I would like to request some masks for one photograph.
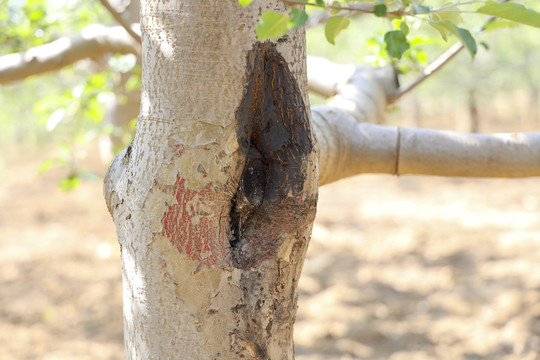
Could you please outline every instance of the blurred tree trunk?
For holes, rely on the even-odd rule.
[[[130,122],[137,117],[140,105],[140,89],[131,90],[126,88],[126,84],[130,77],[137,76],[132,70],[126,73],[119,74],[119,79],[114,85],[113,91],[114,96],[105,107],[104,122],[113,126],[113,133],[108,136],[103,136],[100,140],[100,149],[102,159],[107,163],[118,150],[125,145],[125,138],[124,134],[130,134],[131,132],[129,128]],[[131,0],[114,0],[109,2],[112,8],[129,24],[139,23],[140,19],[140,10],[139,1]],[[137,56],[137,64],[141,64],[140,56]]]
[[[136,135],[131,145],[113,160],[105,181],[105,196],[116,225],[122,252],[124,288],[124,323],[126,355],[129,359],[293,359],[292,328],[296,312],[297,286],[315,213],[317,194],[317,178],[315,147],[309,115],[305,69],[305,34],[298,30],[276,42],[257,42],[254,29],[260,13],[269,10],[284,10],[281,1],[257,1],[243,10],[236,0],[204,2],[198,0],[172,1],[147,0],[142,2],[143,72],[141,105]]]
[[[529,84],[529,121],[537,127],[540,125],[540,119],[538,105],[539,96],[539,92],[538,87],[534,84]]]
[[[479,133],[479,115],[477,102],[476,89],[469,89],[468,96],[469,123],[469,127],[468,132],[475,133]]]

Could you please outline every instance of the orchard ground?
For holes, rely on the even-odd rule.
[[[422,360],[427,359],[540,359],[540,277],[540,178],[486,180],[406,176],[402,177],[364,175],[321,188],[320,201],[311,243],[300,284],[300,299],[295,333],[297,360],[358,359]],[[42,359],[99,360],[123,359],[121,267],[114,226],[103,201],[100,182],[85,182],[75,191],[64,193],[58,190],[58,182],[65,174],[55,169],[37,177],[36,170],[45,157],[42,152],[23,152],[13,148],[2,152],[3,165],[0,176],[0,358],[6,360]]]

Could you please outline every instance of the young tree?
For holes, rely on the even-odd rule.
[[[306,83],[304,31],[296,28],[277,40],[260,42],[254,33],[260,14],[270,11],[285,12],[283,1],[256,1],[245,9],[235,1],[203,2],[197,0],[164,2],[148,0],[141,5],[141,25],[143,44],[142,100],[136,136],[131,145],[115,158],[105,179],[105,197],[117,227],[122,251],[124,287],[124,320],[127,357],[133,359],[164,358],[213,359],[290,359],[294,357],[292,334],[296,306],[297,286],[315,213],[318,185],[360,172],[426,173],[477,175],[477,169],[463,173],[472,146],[478,151],[477,138],[444,133],[435,134],[436,143],[462,144],[466,151],[448,161],[459,163],[451,171],[444,165],[428,171],[418,164],[428,150],[430,167],[444,159],[439,146],[421,139],[425,135],[397,128],[381,128],[374,125],[359,124],[357,120],[372,121],[381,115],[389,96],[395,89],[392,71],[383,70],[377,72],[354,69],[344,76],[342,70],[323,63],[326,71],[337,79],[340,94],[327,106],[314,111],[315,133],[311,125]],[[526,155],[539,136],[530,134],[525,145],[516,140],[510,152],[501,153],[515,164],[514,150]],[[483,142],[492,147],[497,138],[491,137]],[[489,171],[492,160],[481,159]],[[317,162],[322,167],[319,181]],[[369,145],[371,135],[378,140]]]
[[[298,5],[299,1],[259,0],[242,9],[237,0],[219,1],[179,0],[167,2],[148,0],[142,2],[141,19],[143,69],[141,106],[135,139],[112,162],[105,181],[105,198],[116,225],[121,246],[124,278],[124,320],[127,357],[135,359],[172,358],[207,359],[293,359],[292,329],[296,306],[296,290],[316,208],[318,186],[358,173],[421,174],[463,176],[540,176],[539,134],[475,135],[372,125],[382,118],[386,104],[400,96],[392,68],[377,69],[338,65],[316,58],[310,58],[309,76],[312,89],[335,98],[326,105],[308,109],[303,11],[288,14],[285,3]],[[119,29],[69,39],[63,48],[64,39],[0,61],[0,83],[56,68],[60,59],[73,61],[89,54],[78,50],[91,48],[92,57],[113,51],[140,53],[137,32]],[[405,47],[405,25],[388,35],[387,48],[397,57]],[[475,47],[466,31],[443,21],[442,34],[454,33],[472,53]],[[363,10],[380,16],[405,15],[387,9],[384,1]],[[328,37],[331,41],[348,22],[339,16],[332,19]],[[263,24],[257,33],[280,38],[261,42],[255,33],[262,14]],[[501,15],[522,16],[514,7]],[[415,12],[428,13],[426,6],[413,6]],[[436,66],[426,69],[424,77],[437,70]],[[321,1],[311,1],[318,6],[327,6]]]
[[[242,9],[236,1],[203,2],[194,1],[142,2],[143,68],[141,109],[136,136],[131,145],[117,156],[111,165],[105,184],[106,199],[117,226],[122,252],[124,283],[124,314],[127,358],[139,359],[160,358],[217,359],[248,358],[293,359],[292,328],[296,307],[296,289],[315,213],[318,181],[314,140],[310,123],[305,72],[304,30],[298,30],[278,42],[258,42],[254,30],[260,11],[284,9],[279,1],[262,1],[248,9]]]

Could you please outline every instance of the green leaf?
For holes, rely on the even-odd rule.
[[[385,17],[387,13],[387,8],[385,4],[379,4],[374,6],[373,11],[374,15],[378,17]]]
[[[335,45],[335,39],[338,34],[349,26],[350,22],[349,18],[339,16],[335,16],[327,20],[325,27],[325,35],[328,42]]]
[[[491,2],[479,8],[477,12],[497,17],[518,23],[535,27],[540,27],[540,13],[527,8],[523,5],[511,2],[501,3]]]
[[[291,21],[291,23],[289,24],[291,28],[299,28],[305,25],[308,19],[308,14],[303,10],[301,10],[297,8],[293,8],[290,15]]]
[[[400,28],[400,29],[405,36],[407,36],[409,32],[409,28],[406,22],[405,21],[401,21],[399,26]]]
[[[388,54],[392,57],[398,59],[402,57],[403,53],[409,49],[409,44],[407,41],[405,36],[401,30],[393,30],[395,31],[390,31],[385,34],[384,39],[386,46]]]
[[[318,6],[322,6],[325,7],[326,5],[324,0],[315,0],[315,2]]]
[[[88,112],[83,112],[83,113],[88,115],[89,119],[93,121],[94,122],[99,123],[103,120],[105,113],[103,106],[96,98],[96,101],[90,101],[91,104],[88,110]]]
[[[53,159],[49,159],[39,165],[38,170],[38,175],[41,175],[52,168],[54,166],[57,164],[55,160]]]
[[[431,13],[429,19],[429,25],[439,32],[444,41],[446,41],[449,33],[448,29],[443,25],[442,26],[441,22],[448,21],[455,25],[459,24],[461,20],[460,13],[457,8],[453,7],[451,9],[454,11],[444,11],[435,13]]]
[[[260,41],[263,41],[267,39],[271,39],[278,38],[286,34],[288,30],[289,22],[291,21],[290,17],[286,14],[278,13],[274,11],[267,11],[262,15],[260,20],[256,27],[256,32]]]
[[[140,77],[138,74],[132,74],[128,79],[125,85],[125,89],[128,91],[132,91],[136,89],[140,89],[141,84]]]
[[[446,10],[449,10],[436,13],[431,13],[431,20],[440,21],[448,20],[456,25],[458,25],[461,21],[461,14],[458,8],[457,7],[453,7]]]
[[[459,34],[459,36],[457,36],[460,40],[465,46],[470,53],[473,59],[477,52],[477,47],[475,39],[467,29],[457,27]]]
[[[413,5],[413,12],[415,15],[420,14],[427,14],[431,12],[431,10],[428,6],[418,5]]]
[[[333,8],[330,10],[330,14],[333,15],[339,14],[342,10],[341,9],[337,9]],[[333,7],[341,7],[341,3],[338,1],[334,1],[332,4]]]
[[[445,21],[440,23],[442,25],[451,33],[459,39],[461,43],[465,46],[470,53],[473,58],[476,55],[477,49],[476,41],[472,36],[469,31],[463,28],[459,28],[449,21]]]
[[[27,15],[30,20],[35,21],[41,19],[44,15],[43,11],[38,10],[30,12],[28,15]]]
[[[430,20],[429,25],[431,26],[440,33],[443,40],[446,41],[447,41],[448,34],[449,32],[446,27],[442,25],[438,22],[431,22]]]
[[[78,175],[76,174],[72,174],[67,177],[61,180],[59,184],[60,189],[64,191],[69,191],[75,189],[80,183],[80,179]]]
[[[486,25],[486,31],[489,31],[502,28],[516,27],[520,25],[514,22],[507,21],[501,20],[497,20],[499,21],[493,21]]]
[[[92,75],[89,79],[87,83],[87,90],[91,88],[106,89],[108,84],[107,83],[107,78],[106,74],[102,73],[99,73]]]
[[[253,0],[238,0],[239,4],[243,7],[247,7]]]

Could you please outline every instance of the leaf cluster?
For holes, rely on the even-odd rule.
[[[495,20],[499,20],[499,24],[506,25],[511,22],[540,28],[540,13],[516,2],[485,0],[429,1],[419,0],[281,0],[287,7],[287,12],[283,13],[272,11],[264,12],[256,28],[256,32],[260,40],[277,38],[283,36],[291,29],[305,26],[312,12],[305,9],[317,9],[328,12],[329,16],[325,24],[325,35],[328,43],[335,44],[336,38],[341,32],[349,27],[350,17],[361,14],[371,14],[376,17],[389,19],[392,29],[385,32],[384,39],[387,54],[394,59],[401,59],[403,55],[411,46],[409,35],[411,28],[416,29],[427,26],[436,30],[445,42],[451,37],[459,40],[474,58],[478,50],[476,37],[479,32],[473,33],[462,24],[462,16],[466,14],[486,15],[490,17],[487,21],[490,26]],[[252,0],[239,0],[240,5],[248,6]],[[501,23],[500,19],[508,22]]]
[[[61,36],[77,33],[86,26],[95,23],[100,23],[109,18],[108,14],[97,0],[80,0],[60,1],[38,0],[0,0],[0,53],[18,52],[50,42]]]
[[[123,139],[131,136],[118,127],[103,121],[106,108],[115,96],[115,102],[122,102],[123,94],[140,87],[140,71],[134,55],[117,55],[104,59],[85,60],[61,70],[53,76],[28,77],[23,83],[7,85],[0,93],[0,105],[6,106],[5,102],[15,98],[14,93],[20,93],[17,103],[27,103],[27,109],[15,110],[11,105],[7,108],[17,116],[6,116],[6,119],[16,117],[17,121],[13,123],[0,122],[2,132],[10,134],[24,133],[24,141],[31,145],[55,144],[58,155],[42,164],[39,173],[55,168],[67,169],[69,173],[58,185],[65,190],[75,188],[81,179],[93,179],[96,175],[81,167],[80,163],[85,155],[78,149],[83,148],[90,142],[103,135],[114,135]],[[20,52],[51,42],[61,37],[81,33],[82,29],[92,24],[101,23],[113,23],[113,18],[98,0],[71,0],[65,1],[37,0],[0,0],[0,54]]]

